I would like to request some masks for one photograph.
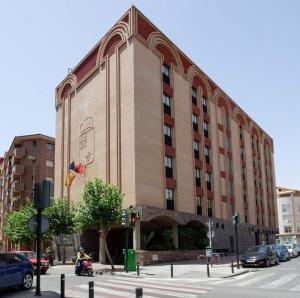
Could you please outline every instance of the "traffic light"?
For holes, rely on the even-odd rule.
[[[240,222],[240,218],[238,213],[235,213],[233,217],[232,215],[232,220],[234,225],[238,225]]]
[[[131,227],[134,227],[137,219],[135,211],[134,213],[133,211],[130,215],[130,219]]]
[[[128,212],[124,211],[122,211],[122,225],[126,227],[129,227],[129,216]]]

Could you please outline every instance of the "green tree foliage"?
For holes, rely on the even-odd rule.
[[[10,212],[7,216],[5,220],[4,230],[4,234],[8,237],[13,244],[21,244],[25,243],[29,240],[35,238],[35,234],[32,233],[28,227],[28,221],[32,215],[33,215],[37,212],[36,211],[33,207],[32,203],[27,203],[24,207],[16,211]]]
[[[207,228],[203,225],[202,227],[182,226],[179,229],[179,237],[181,245],[180,249],[189,250],[201,250],[205,249],[208,245],[209,242],[207,236]]]
[[[51,235],[56,236],[73,234],[76,230],[75,211],[73,207],[69,207],[67,200],[59,198],[60,199],[52,199],[52,203],[49,207],[45,209],[44,214],[48,217],[50,224],[49,228]]]
[[[96,178],[93,180],[89,180],[85,183],[82,203],[78,202],[77,213],[77,220],[81,231],[90,228],[95,228],[99,231],[101,239],[104,242],[105,250],[113,271],[114,267],[107,245],[106,238],[109,231],[113,225],[120,224],[121,220],[122,208],[123,195],[116,186],[109,184],[105,184],[101,179]]]
[[[50,224],[49,228],[49,232],[54,238],[56,244],[58,255],[60,261],[60,244],[63,248],[63,263],[65,263],[66,259],[65,247],[64,240],[64,236],[73,234],[76,230],[75,211],[73,207],[69,207],[68,203],[66,199],[59,198],[57,199],[53,199],[50,206],[44,210],[44,214],[48,217]]]

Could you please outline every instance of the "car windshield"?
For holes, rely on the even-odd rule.
[[[29,259],[35,259],[36,257],[36,253],[34,252],[28,251],[30,252],[20,252],[20,254],[21,254],[28,258]]]
[[[254,247],[250,247],[247,251],[247,253],[265,253],[266,251],[266,247],[264,246],[252,246]]]
[[[285,248],[291,249],[292,247],[292,245],[288,244],[284,245],[287,247]]]
[[[280,246],[276,245],[271,245],[271,248],[274,250],[279,250],[282,248]]]

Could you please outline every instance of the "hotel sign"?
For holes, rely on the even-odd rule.
[[[79,147],[79,158],[81,163],[85,166],[93,162],[94,158],[95,139],[94,126],[94,117],[86,117],[82,122],[80,126]]]

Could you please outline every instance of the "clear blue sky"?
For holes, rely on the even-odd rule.
[[[55,124],[54,89],[66,75],[68,67],[74,67],[81,59],[122,15],[133,3],[233,99],[273,137],[275,145],[275,161],[277,184],[296,188],[300,188],[300,159],[299,155],[300,135],[300,93],[298,89],[300,85],[300,1],[252,0],[234,0],[155,1],[128,1],[124,0],[94,1],[33,0],[21,1],[12,0],[0,2],[0,134],[0,156],[7,150],[15,135],[41,133],[54,136]]]

